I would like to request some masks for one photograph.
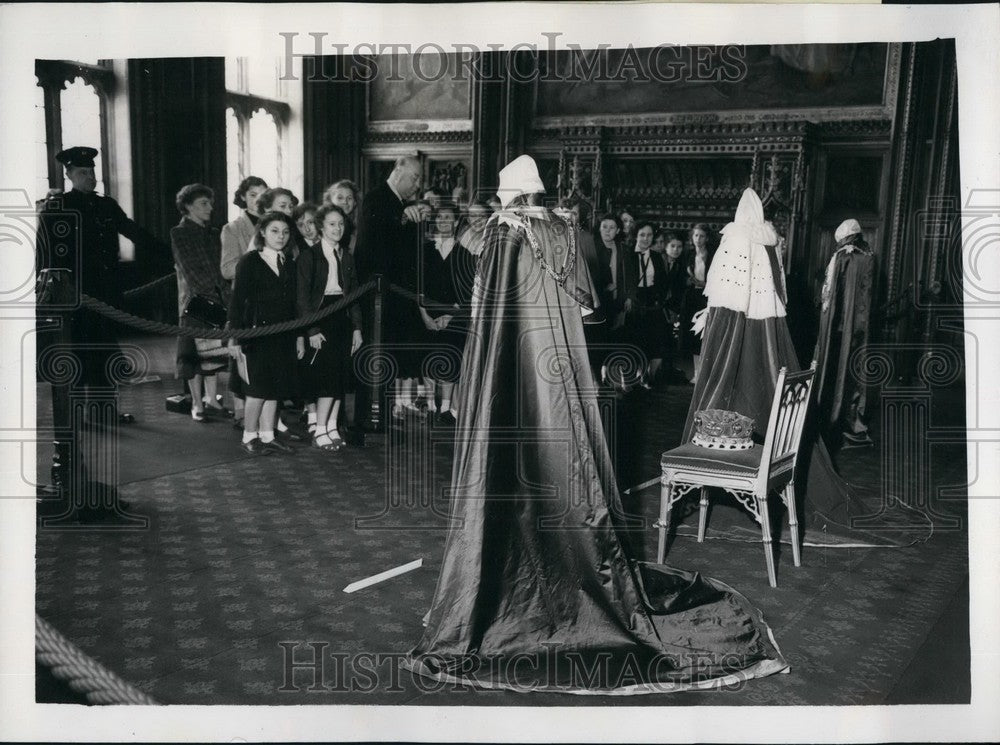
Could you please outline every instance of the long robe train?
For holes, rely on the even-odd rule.
[[[440,575],[423,637],[403,666],[438,681],[517,690],[544,690],[583,694],[636,694],[718,687],[788,669],[759,610],[731,587],[695,573],[630,561],[613,524],[620,515],[620,501],[600,420],[579,307],[593,305],[594,292],[582,260],[561,284],[539,265],[564,266],[567,248],[551,212],[533,212],[529,222],[538,244],[530,246],[523,227],[491,220],[479,268],[471,331],[464,355],[451,499],[454,524],[447,539]]]

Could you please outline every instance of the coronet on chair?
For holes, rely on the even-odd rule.
[[[715,450],[689,443],[664,453],[661,458],[661,497],[657,562],[662,564],[665,556],[667,531],[670,524],[672,505],[693,489],[701,488],[698,542],[704,542],[706,528],[709,487],[718,487],[732,494],[752,515],[761,526],[769,582],[771,587],[777,587],[767,497],[773,491],[778,491],[787,509],[792,542],[794,566],[800,566],[800,543],[794,491],[794,472],[815,371],[814,363],[811,369],[789,375],[783,366],[779,371],[764,443],[745,450]]]

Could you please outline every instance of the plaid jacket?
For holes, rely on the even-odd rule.
[[[171,245],[178,277],[178,297],[179,313],[183,315],[184,310],[191,297],[199,295],[220,299],[223,303],[228,305],[230,292],[228,283],[224,281],[220,272],[221,243],[218,229],[212,226],[202,226],[185,216],[170,232]]]

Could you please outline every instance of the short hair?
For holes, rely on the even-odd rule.
[[[637,235],[643,228],[648,227],[650,228],[654,236],[654,238],[657,231],[657,227],[652,221],[648,220],[642,220],[636,222],[634,228],[634,234]]]
[[[662,230],[657,231],[657,236],[662,235],[664,239],[664,243],[668,243],[672,241],[676,240],[684,244],[684,240],[677,232],[664,229],[660,229]]]
[[[210,201],[214,201],[214,191],[209,187],[203,184],[196,183],[187,185],[180,189],[176,195],[175,204],[179,212],[183,215],[187,212],[187,207],[200,197],[207,197]]]
[[[307,201],[301,203],[295,207],[292,212],[292,217],[296,222],[307,214],[311,212],[315,214],[318,208],[316,204]]]
[[[340,214],[344,221],[344,232],[340,240],[341,245],[349,245],[353,232],[353,224],[349,216],[339,206],[329,203],[325,203],[316,210],[314,218],[318,229],[321,232],[326,217],[331,213]]]
[[[614,222],[620,233],[623,231],[623,224],[618,214],[612,213],[604,213],[596,223],[596,227],[599,228],[601,223],[608,221]]]
[[[290,232],[289,242],[294,241],[298,230],[294,220],[288,215],[282,212],[274,211],[269,211],[262,216],[258,223],[253,241],[255,248],[259,250],[264,248],[264,240],[263,235],[265,230],[268,225],[276,221],[284,222],[289,228]]]
[[[242,180],[234,193],[233,205],[234,204],[242,209],[247,209],[247,204],[245,200],[245,196],[248,191],[255,186],[259,186],[267,189],[268,185],[262,178],[251,175]]]
[[[443,201],[437,209],[435,215],[443,211],[451,212],[456,221],[461,218],[461,210],[457,205],[449,201]]]
[[[559,201],[559,206],[564,209],[571,210],[575,208],[579,208],[579,222],[582,227],[589,228],[593,209],[592,204],[578,194],[574,194],[565,197]]]
[[[336,191],[343,189],[347,189],[351,191],[357,204],[360,200],[360,189],[356,183],[348,179],[341,179],[327,187],[323,194],[323,201],[327,203],[332,203],[332,194]]]
[[[259,203],[261,211],[269,211],[275,200],[280,196],[286,196],[291,200],[293,208],[298,205],[299,201],[289,189],[282,187],[268,188],[261,196]]]
[[[567,209],[572,209],[578,206],[589,211],[592,207],[590,202],[577,194],[573,194],[559,199],[558,206]]]
[[[704,223],[695,223],[691,228],[691,234],[696,230],[701,230],[706,233],[706,235],[710,240],[713,235],[713,230],[708,224]]]

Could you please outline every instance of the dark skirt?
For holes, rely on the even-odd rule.
[[[445,329],[438,331],[425,330],[423,355],[421,367],[421,377],[445,383],[455,383],[459,380],[466,337],[464,325],[466,321],[456,315]],[[435,313],[431,317],[438,317]]]
[[[227,368],[229,359],[225,340],[205,339],[198,339],[186,336],[178,336],[176,363],[176,372],[178,379],[189,380],[198,375],[213,375]],[[180,326],[186,328],[204,328],[204,325],[191,318],[185,316],[180,319]]]
[[[297,395],[298,361],[296,357],[296,337],[294,333],[285,333],[271,336],[264,336],[246,340],[243,350],[246,356],[249,381],[244,383],[243,392],[245,396],[267,400],[283,400],[293,398]]]
[[[236,360],[231,358],[229,362],[229,378],[228,387],[230,392],[234,398],[245,399],[246,395],[245,388],[245,384],[242,378],[239,374]]]
[[[303,398],[310,402],[318,398],[341,398],[349,389],[352,362],[350,351],[352,340],[353,328],[348,311],[346,308],[322,319],[319,324],[320,330],[326,340],[318,351],[308,345],[308,335],[306,339],[305,355],[300,362],[300,391]],[[342,295],[326,295],[323,300],[321,309],[341,300]]]
[[[634,309],[626,317],[626,334],[643,352],[648,359],[658,359],[664,356],[671,331],[662,307],[655,299],[653,295],[653,290],[639,288]]]
[[[396,377],[403,378],[415,378],[420,376],[423,359],[423,343],[427,330],[423,323],[417,304],[409,299],[388,292],[384,297],[383,311],[382,342],[382,351],[391,358]]]

